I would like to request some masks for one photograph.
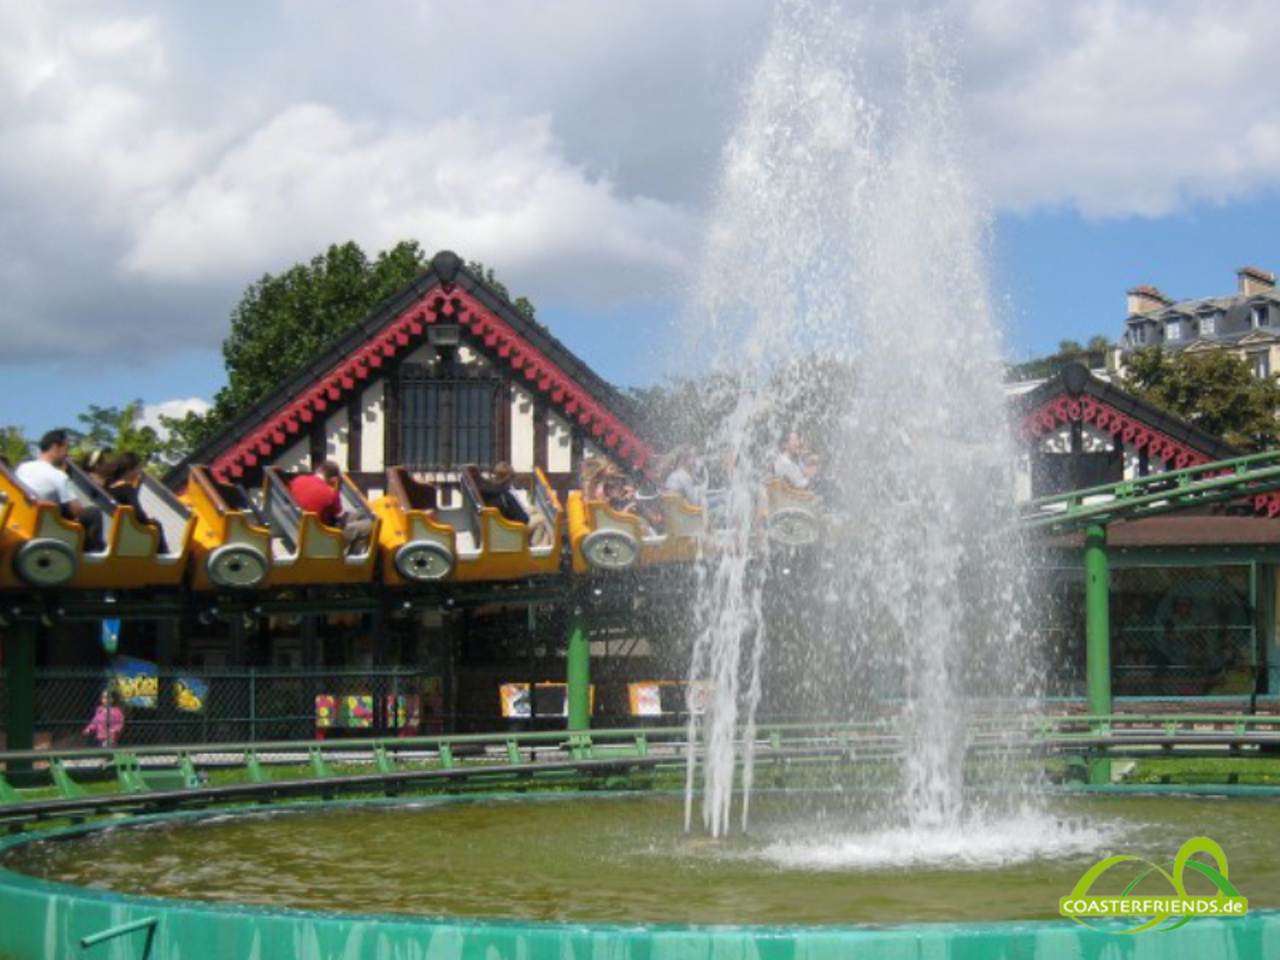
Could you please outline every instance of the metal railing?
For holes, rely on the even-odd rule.
[[[683,772],[689,759],[688,732],[682,727],[382,739],[358,743],[295,741],[125,749],[0,752],[0,822],[15,825],[30,821],[169,808],[347,794],[392,794],[462,786],[535,786],[586,779],[605,780],[648,772]],[[1010,754],[1039,762],[1057,758],[1071,764],[1111,758],[1271,758],[1280,745],[1280,716],[1110,714],[1030,718],[1017,723],[997,717],[977,718],[965,731],[963,749],[969,758]],[[908,747],[901,732],[888,721],[844,724],[781,724],[758,727],[750,745],[758,770],[778,774],[856,764],[895,764]]]

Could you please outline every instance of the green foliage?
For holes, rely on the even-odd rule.
[[[1129,359],[1123,382],[1124,388],[1150,403],[1177,416],[1247,452],[1261,451],[1275,447],[1280,440],[1280,422],[1276,419],[1280,404],[1280,387],[1274,377],[1260,379],[1254,376],[1247,360],[1226,351],[1166,354],[1159,346],[1134,353]]]
[[[156,431],[151,427],[140,423],[142,400],[136,400],[122,408],[91,404],[88,412],[77,416],[82,428],[76,431],[73,445],[77,454],[92,449],[108,450],[118,454],[128,452],[136,454],[144,460],[152,459],[160,451],[162,444]]]
[[[286,379],[300,370],[329,342],[342,335],[389,296],[405,286],[426,269],[427,259],[415,241],[403,241],[371,261],[354,241],[332,247],[306,264],[297,264],[278,276],[266,275],[250,286],[231,314],[231,330],[222,347],[229,381],[214,400],[214,420],[226,422],[264,397]]]
[[[1108,352],[1115,346],[1105,335],[1100,334],[1092,336],[1086,345],[1074,340],[1060,340],[1058,351],[1051,355],[1008,366],[1005,373],[1006,380],[1011,382],[1047,379],[1056,375],[1066,366],[1073,363],[1082,363],[1090,369],[1097,369],[1105,366]]]
[[[499,280],[492,269],[487,267],[481,261],[468,261],[466,265],[467,269],[476,276],[492,290],[503,298],[509,300],[515,308],[530,320],[535,320],[536,309],[530,300],[522,296],[512,300],[506,285]]]
[[[34,451],[34,443],[26,437],[24,430],[20,426],[9,425],[0,427],[0,455],[11,465],[16,465],[31,458]]]
[[[343,335],[387,298],[425,272],[429,261],[417,241],[402,241],[371,260],[356,243],[348,241],[277,275],[267,274],[249,286],[231,314],[231,330],[222,347],[229,382],[217,394],[209,412],[161,419],[168,434],[163,451],[166,460],[177,461],[213,437],[230,422],[301,369],[331,341]]]

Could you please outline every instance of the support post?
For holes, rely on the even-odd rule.
[[[6,741],[8,750],[31,750],[34,746],[35,710],[35,676],[36,642],[39,624],[32,620],[19,620],[9,625],[4,642],[4,661],[7,699],[6,722]],[[5,775],[15,785],[26,784],[31,774],[31,763],[10,763]]]
[[[1110,593],[1109,564],[1106,547],[1106,528],[1102,525],[1089,525],[1085,532],[1086,614],[1086,668],[1089,714],[1103,715],[1112,713],[1110,625],[1109,611]],[[1109,783],[1111,778],[1111,764],[1109,759],[1100,759],[1090,762],[1089,779],[1092,784]]]
[[[567,666],[568,725],[570,731],[587,731],[590,727],[590,646],[589,633],[580,610],[575,610],[571,616],[569,627]]]

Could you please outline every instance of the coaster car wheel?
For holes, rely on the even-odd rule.
[[[209,578],[218,587],[238,589],[246,589],[256,587],[266,579],[268,572],[268,560],[258,551],[246,545],[229,544],[218,547],[209,555],[206,566]]]
[[[617,530],[597,530],[587,535],[583,540],[581,546],[582,553],[589,565],[598,570],[615,571],[630,569],[639,561],[640,547],[636,539],[628,533]]]
[[[791,507],[776,511],[769,516],[768,525],[769,536],[775,543],[792,548],[813,546],[820,538],[820,524],[816,515],[808,510]]]
[[[38,587],[50,587],[62,585],[70,581],[78,569],[79,559],[74,549],[62,541],[49,538],[35,538],[21,545],[14,555],[14,569],[18,576],[27,584]]]
[[[417,541],[404,544],[398,548],[393,559],[394,568],[404,579],[416,582],[438,581],[447,578],[453,571],[456,560],[454,554],[445,546],[433,542]]]

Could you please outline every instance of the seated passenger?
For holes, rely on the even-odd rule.
[[[604,490],[604,485],[607,479],[617,475],[616,469],[608,461],[601,458],[590,458],[583,461],[581,468],[581,484],[583,499],[590,501],[600,501],[605,499]]]
[[[515,494],[514,471],[508,462],[500,462],[494,466],[489,478],[482,478],[479,487],[479,493],[486,506],[494,508],[508,521],[526,525],[529,529],[530,545],[536,546],[549,543],[554,539],[548,520],[539,515],[532,518]]]
[[[139,480],[144,468],[141,458],[131,452],[125,452],[113,458],[101,467],[101,481],[106,490],[118,503],[132,507],[138,521],[154,528],[158,535],[158,553],[168,554],[168,548],[163,527],[156,521],[149,517],[140,502],[138,487]]]
[[[486,506],[497,508],[504,518],[516,523],[529,524],[529,515],[514,493],[513,485],[514,471],[509,463],[500,462],[494,466],[489,478],[481,478],[479,485],[479,493]]]
[[[330,459],[321,463],[314,473],[296,477],[290,482],[289,493],[302,510],[315,513],[323,524],[342,529],[346,552],[353,554],[362,553],[368,549],[372,530],[372,520],[362,517],[349,517],[343,512],[341,496],[342,472],[338,464]]]
[[[612,474],[603,480],[603,499],[608,506],[616,512],[633,515],[636,511],[636,491],[626,478],[618,474]]]
[[[778,455],[774,462],[773,473],[775,478],[780,479],[793,488],[804,490],[809,488],[816,471],[814,466],[805,462],[805,450],[803,442],[798,432],[792,431],[781,440]]]
[[[31,490],[38,500],[52,502],[58,505],[63,517],[80,524],[85,534],[84,548],[86,552],[100,552],[105,549],[103,515],[98,507],[81,503],[76,497],[65,469],[69,448],[69,439],[65,430],[54,430],[45,434],[39,442],[39,453],[37,459],[21,464],[16,471],[17,478]]]
[[[707,499],[707,476],[692,449],[685,447],[676,451],[673,460],[673,468],[667,475],[663,486],[666,492],[678,494],[690,505],[705,508]]]
[[[105,488],[107,484],[106,473],[111,457],[111,451],[100,448],[94,448],[85,453],[76,461],[76,465],[96,482]]]

